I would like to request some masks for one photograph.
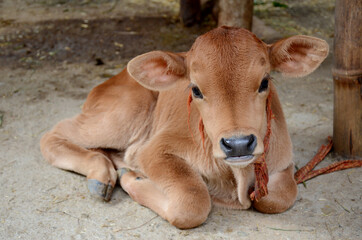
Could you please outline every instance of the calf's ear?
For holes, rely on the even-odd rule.
[[[128,63],[127,68],[128,73],[138,82],[143,86],[149,89],[158,91],[165,90],[171,88],[173,84],[186,75],[186,66],[184,62],[184,54],[178,54],[160,51],[153,51],[148,53],[138,56],[133,59]]]
[[[327,57],[329,49],[327,42],[321,39],[302,35],[298,35],[281,40],[269,46],[270,60],[272,68],[273,69],[282,73],[285,75],[293,77],[301,77],[307,75],[315,70],[323,61]]]

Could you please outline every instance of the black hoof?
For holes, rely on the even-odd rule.
[[[101,198],[106,201],[109,201],[111,197],[113,190],[114,187],[110,184],[105,184],[95,179],[89,179],[88,182],[88,187],[90,194],[96,197]]]

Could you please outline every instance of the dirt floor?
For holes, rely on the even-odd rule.
[[[93,199],[88,193],[85,178],[77,174],[56,169],[45,162],[40,153],[39,142],[41,135],[62,119],[71,117],[78,113],[90,89],[120,71],[131,57],[155,49],[175,51],[187,51],[196,37],[214,26],[214,22],[209,15],[203,24],[187,29],[181,27],[177,17],[178,1],[158,0],[85,0],[81,1],[61,0],[0,0],[0,183],[2,195],[0,199],[0,239],[362,239],[362,206],[361,201],[362,169],[352,169],[321,176],[307,182],[305,187],[299,184],[299,193],[295,206],[283,214],[271,215],[261,214],[253,210],[235,211],[214,208],[206,222],[196,229],[182,231],[172,226],[154,213],[131,200],[119,187],[115,188],[111,201],[107,203]],[[331,73],[333,53],[332,48],[330,55],[318,70],[310,76],[299,79],[289,79],[273,74],[287,119],[289,130],[293,140],[296,166],[301,167],[314,155],[321,144],[326,142],[326,137],[332,133],[333,99],[333,85]],[[274,7],[270,1],[256,1],[254,28],[256,34],[268,42],[294,34],[306,34],[324,38],[333,48],[334,0],[282,1],[287,7]],[[338,161],[341,157],[330,154],[322,166]]]

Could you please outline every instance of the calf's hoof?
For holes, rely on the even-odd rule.
[[[109,201],[111,197],[114,187],[113,185],[109,183],[107,184],[103,183],[95,179],[88,179],[88,189],[92,196],[103,199],[105,201]]]

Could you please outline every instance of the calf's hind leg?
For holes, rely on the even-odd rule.
[[[112,161],[99,151],[90,150],[85,147],[88,141],[80,133],[80,123],[78,122],[78,118],[64,120],[54,127],[54,129],[43,136],[40,144],[42,153],[45,159],[54,166],[62,169],[76,172],[86,176],[88,180],[88,188],[91,194],[107,201],[110,200],[111,195],[117,179],[117,174]]]
[[[117,179],[117,174],[114,165],[120,165],[121,161],[118,160],[112,161],[107,153],[98,150],[104,148],[123,150],[127,149],[133,142],[137,142],[142,136],[146,136],[149,129],[149,123],[152,115],[153,107],[157,94],[143,87],[131,78],[125,68],[122,72],[93,89],[90,93],[83,107],[82,113],[75,118],[65,120],[56,125],[51,131],[45,134],[41,140],[41,150],[46,160],[55,166],[66,170],[70,170],[81,174],[87,176],[88,180],[88,185],[90,192],[107,200],[109,200],[112,191]]]

